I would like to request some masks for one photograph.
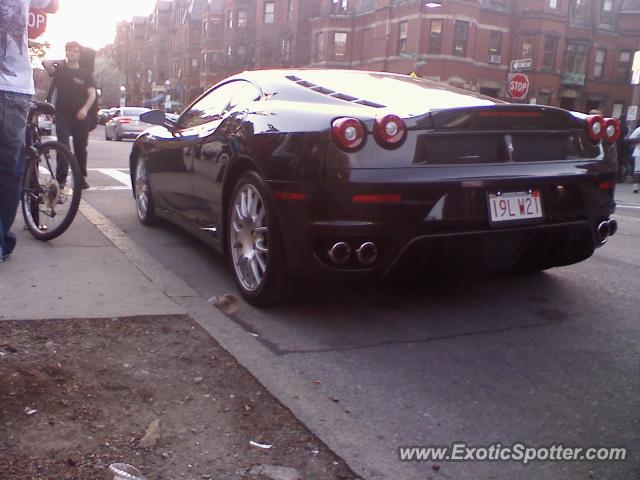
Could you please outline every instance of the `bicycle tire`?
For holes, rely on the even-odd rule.
[[[74,219],[78,209],[81,197],[83,175],[75,157],[69,148],[56,141],[48,141],[39,145],[36,155],[28,156],[21,196],[22,212],[25,223],[31,234],[38,240],[46,241],[57,237],[66,231]],[[56,176],[64,179],[59,182]],[[61,188],[63,181],[65,186]]]

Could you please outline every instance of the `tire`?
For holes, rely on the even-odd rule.
[[[283,300],[288,290],[284,263],[282,239],[273,204],[262,179],[256,172],[249,171],[238,180],[231,195],[228,207],[226,240],[228,257],[235,280],[242,295],[248,303],[258,306],[269,305]]]
[[[23,182],[23,187],[21,195],[22,213],[27,228],[36,239],[46,241],[57,237],[67,230],[76,215],[81,197],[83,175],[75,157],[67,147],[55,141],[41,143],[37,155],[28,157]],[[64,176],[64,184],[61,180],[60,176]]]
[[[118,128],[114,129],[114,135],[115,141],[122,141],[122,136],[118,133],[117,129]]]
[[[105,127],[105,140],[110,141],[111,139],[108,134],[108,128]]]
[[[136,206],[136,211],[140,222],[145,225],[151,225],[157,222],[157,217],[149,183],[148,173],[146,163],[143,158],[139,158],[136,163],[135,170],[134,195]]]

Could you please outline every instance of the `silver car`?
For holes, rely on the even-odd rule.
[[[125,138],[135,138],[143,131],[152,125],[140,121],[139,115],[150,110],[144,107],[123,107],[117,109],[111,118],[105,125],[105,139],[110,140],[114,139],[119,141]]]

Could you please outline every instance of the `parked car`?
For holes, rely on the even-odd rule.
[[[117,108],[109,120],[105,123],[105,139],[108,140],[114,139],[119,141],[125,138],[135,138],[142,132],[151,125],[140,120],[140,114],[150,111],[150,109],[143,107],[124,107],[122,108]]]
[[[110,113],[109,115],[110,110],[106,108],[105,108],[98,110],[97,115],[98,123],[102,125],[106,124],[110,117]]]
[[[219,251],[227,254],[238,288],[247,301],[261,306],[285,296],[289,279],[304,275],[327,275],[352,280],[384,277],[400,260],[473,264],[499,270],[540,270],[584,261],[617,230],[614,218],[615,141],[619,131],[618,121],[542,105],[512,104],[423,79],[389,73],[340,70],[266,70],[240,73],[213,86],[190,105],[174,123],[158,110],[141,115],[144,121],[157,125],[140,136],[133,145],[130,161],[137,214],[142,223],[150,224],[160,215],[183,227]]]
[[[38,129],[42,135],[52,135],[53,116],[45,114],[38,115]]]

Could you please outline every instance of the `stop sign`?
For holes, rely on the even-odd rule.
[[[522,99],[526,97],[528,93],[529,87],[529,80],[526,74],[522,73],[516,73],[514,74],[510,74],[508,80],[508,87],[509,93],[513,99]]]
[[[34,8],[30,8],[28,16],[28,39],[35,39],[44,33],[46,29],[47,19],[47,15],[42,11]]]

